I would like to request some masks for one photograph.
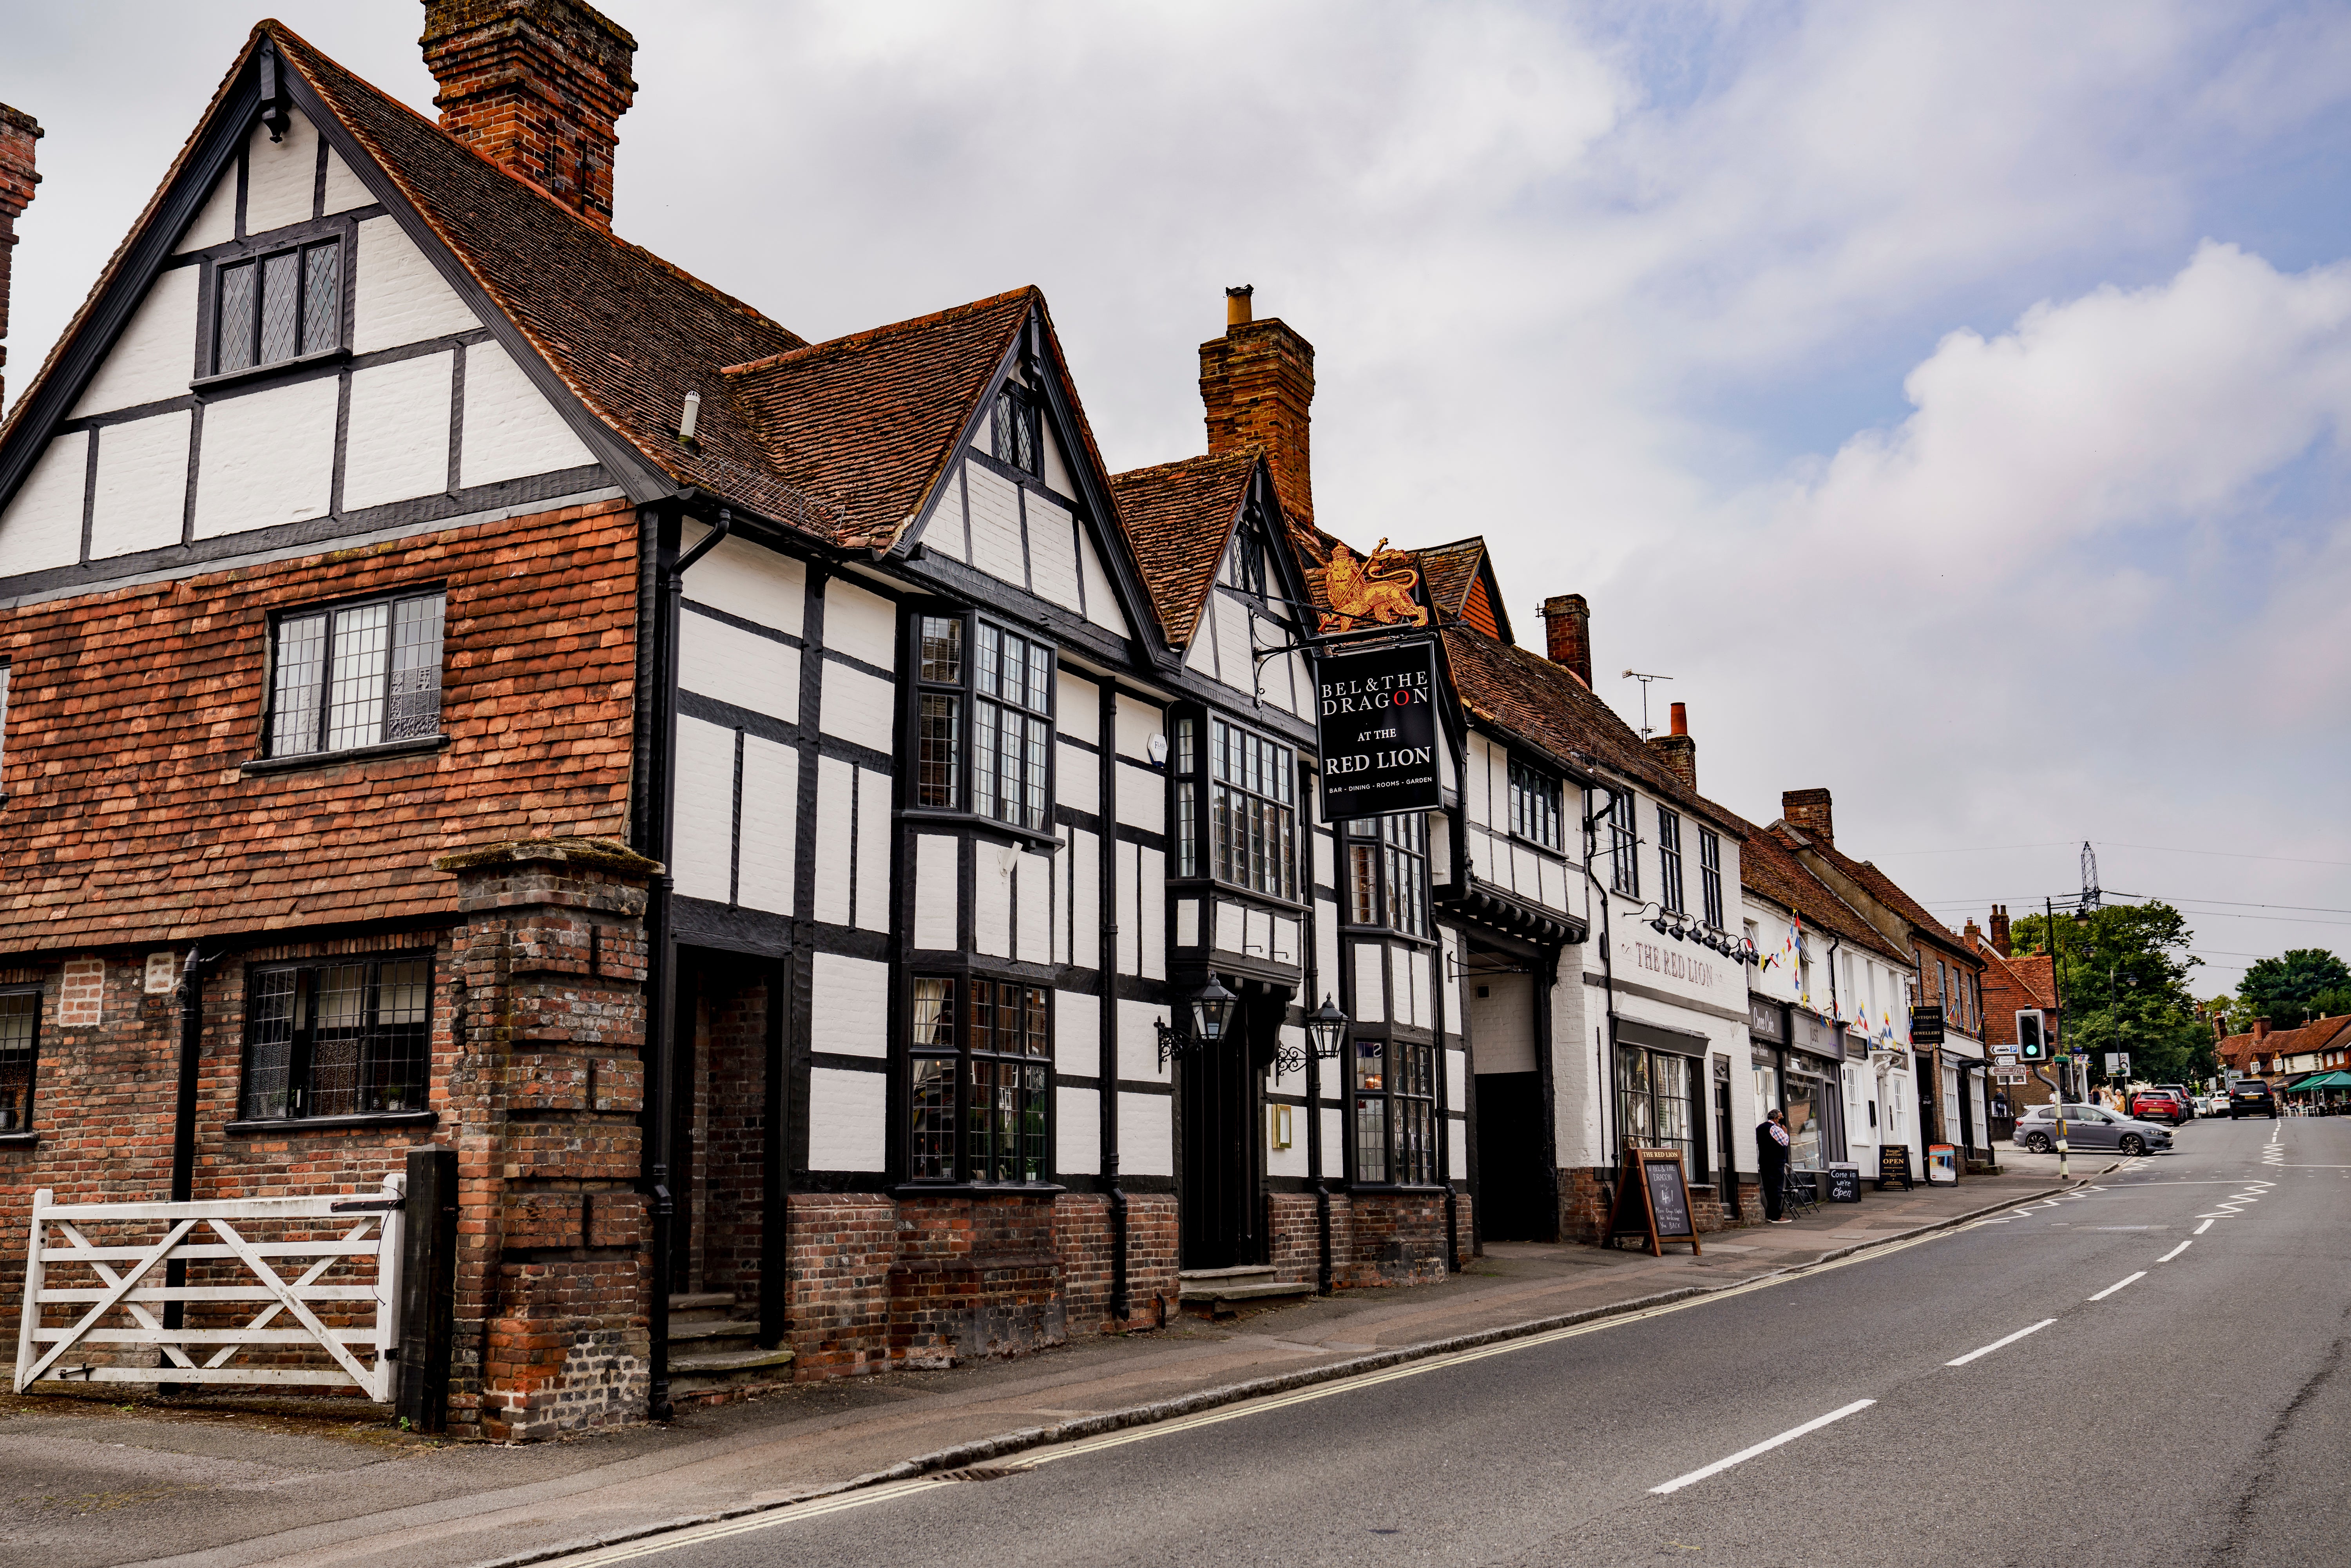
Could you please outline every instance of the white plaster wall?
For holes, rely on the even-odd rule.
[[[1344,988],[1341,982],[1340,945],[1337,931],[1339,921],[1337,906],[1329,900],[1317,899],[1314,904],[1315,915],[1317,983],[1323,993],[1344,1001]],[[1318,998],[1302,998],[1312,1005],[1319,1006]]]
[[[366,220],[358,225],[353,282],[355,288],[352,350],[364,353],[474,329],[482,324],[393,218],[386,216]]]
[[[695,718],[681,716],[677,721],[676,789],[674,875],[678,894],[722,903],[728,901],[732,856],[735,732]]]
[[[374,194],[340,155],[330,148],[329,152],[321,215],[330,215],[372,204],[375,200]]]
[[[954,950],[958,945],[957,849],[956,838],[938,834],[920,834],[915,840],[916,887],[914,915],[914,946],[927,950]]]
[[[233,164],[217,183],[173,250],[176,255],[210,247],[235,238],[236,175]]]
[[[973,946],[976,951],[985,955],[1011,957],[1012,881],[1020,853],[1009,846],[981,841],[975,844],[974,920]]]
[[[1259,1112],[1260,1124],[1258,1135],[1265,1142],[1267,1173],[1276,1176],[1302,1177],[1309,1172],[1307,1134],[1311,1112],[1306,1106],[1289,1108],[1291,1120],[1291,1145],[1286,1149],[1273,1145],[1273,1130],[1279,1111],[1269,1103]],[[1302,1077],[1292,1074],[1280,1082],[1278,1092],[1302,1092]]]
[[[343,495],[344,512],[447,491],[449,480],[448,448],[455,353],[440,353],[354,371],[347,430]]]
[[[1117,928],[1114,953],[1116,972],[1123,974],[1138,973],[1139,946],[1137,866],[1134,846],[1119,842],[1113,836],[1108,842],[1108,852],[1112,855],[1114,908]]]
[[[1467,1104],[1467,1053],[1462,1051],[1448,1049],[1443,1051],[1446,1090],[1445,1103],[1450,1110],[1462,1110]]]
[[[1173,1176],[1172,1129],[1172,1099],[1163,1096],[1122,1092],[1119,1096],[1119,1121],[1122,1174]]]
[[[199,267],[188,266],[163,271],[157,277],[71,411],[74,417],[119,410],[186,395],[196,361]]]
[[[848,925],[852,917],[852,794],[856,770],[852,764],[840,758],[820,758],[817,762],[818,777],[816,852],[812,918],[824,924]]]
[[[1025,588],[1028,582],[1021,536],[1019,488],[1011,482],[976,462],[967,462],[972,545],[972,567],[1013,586]]]
[[[1141,894],[1140,923],[1143,946],[1141,973],[1145,978],[1165,979],[1166,972],[1166,953],[1165,874],[1165,856],[1162,852],[1138,846],[1137,852]]]
[[[797,722],[799,708],[800,655],[797,649],[690,611],[680,615],[679,676],[681,689],[789,722]]]
[[[1217,680],[1220,678],[1216,651],[1216,639],[1213,629],[1214,603],[1205,604],[1191,640],[1186,647],[1184,661],[1186,669],[1207,679]]]
[[[302,382],[225,399],[205,407],[193,530],[197,538],[254,529],[327,515],[330,500],[339,387],[334,378]]]
[[[920,532],[919,543],[930,551],[960,561],[967,561],[968,551],[962,484],[952,470],[942,485],[937,503]]]
[[[273,141],[266,129],[256,125],[247,139],[246,152],[247,164],[246,233],[255,236],[312,218],[317,171],[317,131],[300,111],[292,111],[281,140]]]
[[[857,882],[856,925],[864,929],[885,931],[891,928],[890,887],[892,841],[891,776],[876,770],[862,768],[857,771],[860,803],[856,875]]]
[[[1040,438],[1041,476],[1045,484],[1058,495],[1074,497],[1078,493],[1062,446],[1050,420],[1040,420]]]
[[[1117,819],[1121,823],[1155,832],[1165,832],[1167,822],[1165,776],[1155,770],[1136,768],[1122,762],[1116,767],[1114,776],[1117,793]]]
[[[798,829],[799,750],[751,734],[744,738],[742,789],[743,817],[738,862],[737,900],[742,906],[792,915]]]
[[[881,1169],[884,1160],[887,1074],[877,1072],[816,1068],[811,1071],[810,1091],[810,1165],[814,1170],[870,1171]]]
[[[1471,1042],[1479,1073],[1535,1072],[1539,1067],[1535,1040],[1534,976],[1520,974],[1495,974],[1475,977],[1470,984],[1469,1010]],[[1478,987],[1484,986],[1489,994],[1482,998],[1475,994]]]
[[[1100,1172],[1100,1093],[1092,1089],[1063,1088],[1057,1090],[1055,1112],[1055,1168],[1059,1173],[1092,1175]]]
[[[1212,590],[1217,611],[1215,623],[1220,679],[1227,685],[1246,693],[1255,690],[1255,669],[1252,649],[1252,613],[1240,599]]]
[[[1300,961],[1300,922],[1277,916],[1271,923],[1271,952],[1275,962],[1293,966]]]
[[[1057,672],[1055,719],[1059,734],[1092,745],[1098,744],[1100,726],[1099,705],[1099,688],[1091,681],[1065,671]]]
[[[1102,1067],[1100,1052],[1100,1000],[1094,996],[1057,990],[1053,993],[1054,1004],[1055,1063],[1057,1072],[1070,1076],[1098,1077]]]
[[[1157,1035],[1154,1023],[1169,1021],[1168,1009],[1123,998],[1117,1003],[1117,1075],[1122,1081],[1167,1082],[1170,1073],[1157,1061]]]
[[[594,461],[587,448],[503,349],[493,343],[480,343],[467,350],[460,484],[466,487],[585,465]]]
[[[1027,497],[1029,558],[1034,591],[1041,598],[1073,610],[1080,609],[1079,572],[1072,515],[1065,508],[1031,492]]]
[[[805,569],[802,563],[737,537],[729,537],[716,547],[686,575],[684,599],[794,635],[801,634],[805,602]],[[681,549],[689,550],[709,532],[705,526],[689,522],[682,526]]]
[[[1364,1022],[1382,1022],[1388,1018],[1382,958],[1382,945],[1377,943],[1356,943],[1353,947],[1355,982],[1355,1006],[1351,1009],[1353,1019]]]
[[[896,688],[893,684],[836,663],[826,662],[821,675],[821,727],[825,732],[884,753],[892,751]]]
[[[1046,964],[1052,962],[1050,922],[1054,912],[1053,859],[1049,855],[1023,852],[1017,858],[1015,877],[1017,889],[1017,948],[1014,956],[1019,961]]]
[[[1085,967],[1096,967],[1100,956],[1100,901],[1099,841],[1093,834],[1073,829],[1069,831],[1071,949],[1070,962]]]
[[[80,559],[81,526],[87,484],[89,437],[83,431],[54,437],[0,518],[0,575],[73,564]]]
[[[1115,727],[1117,749],[1120,755],[1148,762],[1147,746],[1151,737],[1164,733],[1164,713],[1155,706],[1121,694],[1116,700]]]
[[[1087,620],[1122,636],[1131,635],[1130,626],[1121,608],[1090,533],[1081,540],[1081,568],[1084,589]]]
[[[825,639],[826,646],[883,669],[896,670],[897,610],[893,601],[837,579],[826,589]]]
[[[1244,952],[1247,939],[1241,905],[1229,901],[1221,901],[1217,906],[1214,924],[1214,945],[1219,950],[1237,953]]]
[[[1456,1121],[1447,1128],[1447,1176],[1453,1179],[1467,1179],[1467,1147],[1466,1123]]]
[[[890,969],[884,963],[819,951],[814,956],[811,989],[813,1047],[817,1051],[883,1059],[888,1055],[887,1026]]]
[[[1065,743],[1059,746],[1056,759],[1055,791],[1057,803],[1091,815],[1099,810],[1099,762],[1095,754]]]
[[[93,498],[90,556],[97,559],[175,545],[181,540],[187,486],[188,449],[193,415],[181,410],[105,428],[99,434],[99,458]]]

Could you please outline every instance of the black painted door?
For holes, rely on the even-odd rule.
[[[1214,1269],[1261,1262],[1259,1140],[1257,1136],[1258,1035],[1270,1034],[1280,1014],[1253,998],[1243,1002],[1226,1041],[1186,1053],[1178,1069],[1183,1137],[1180,1203],[1181,1266],[1187,1269]]]
[[[1554,1186],[1543,1169],[1542,1097],[1538,1071],[1477,1075],[1477,1139],[1483,1236],[1496,1240],[1549,1240],[1554,1238],[1556,1217],[1553,1207]]]

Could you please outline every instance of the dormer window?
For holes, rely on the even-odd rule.
[[[992,416],[991,456],[1032,476],[1040,474],[1039,416],[1034,395],[1029,389],[1009,382],[998,392]]]
[[[329,239],[221,266],[214,269],[215,302],[211,374],[223,375],[269,366],[341,347],[342,307],[340,239]]]
[[[1219,572],[1218,580],[1224,585],[1261,599],[1267,596],[1269,576],[1266,544],[1263,535],[1256,528],[1246,524],[1236,529]]]

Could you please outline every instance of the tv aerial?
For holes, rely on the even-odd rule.
[[[1641,682],[1642,700],[1643,704],[1642,721],[1638,733],[1645,741],[1655,733],[1649,722],[1648,700],[1651,682],[1675,678],[1667,674],[1642,673],[1628,668],[1623,672],[1624,678],[1633,678]]]

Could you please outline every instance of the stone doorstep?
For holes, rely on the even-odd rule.
[[[1178,1281],[1195,1281],[1266,1278],[1273,1276],[1276,1270],[1272,1265],[1243,1265],[1222,1268],[1178,1270]]]
[[[796,1354],[791,1347],[782,1346],[772,1350],[755,1348],[744,1351],[708,1352],[684,1355],[673,1354],[669,1359],[669,1367],[673,1376],[745,1372],[771,1367],[789,1366]]]
[[[673,1314],[683,1312],[697,1312],[714,1310],[730,1310],[736,1305],[736,1299],[731,1292],[707,1292],[704,1293],[673,1293],[669,1299],[669,1309]]]
[[[760,1325],[756,1320],[724,1317],[714,1317],[681,1322],[673,1319],[667,1337],[668,1343],[674,1346],[683,1342],[717,1338],[757,1337]]]

